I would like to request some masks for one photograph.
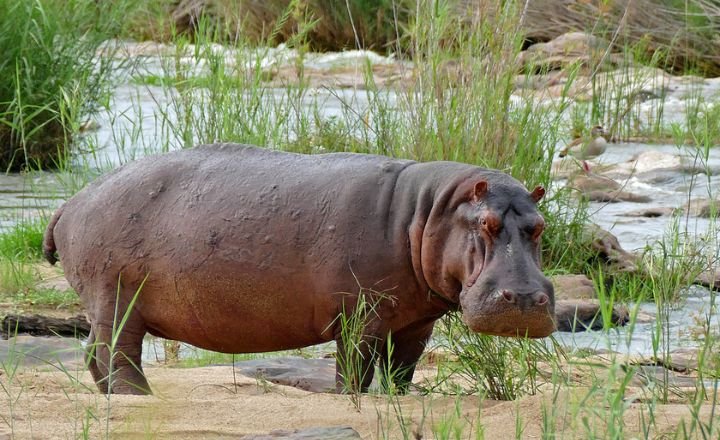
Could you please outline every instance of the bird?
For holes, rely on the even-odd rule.
[[[560,158],[571,155],[580,160],[591,159],[596,157],[604,153],[607,147],[607,142],[605,138],[606,134],[605,130],[601,125],[597,125],[591,128],[590,138],[580,137],[575,139],[562,150],[560,151],[559,156]]]

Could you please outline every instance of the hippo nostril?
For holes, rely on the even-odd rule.
[[[542,292],[536,292],[534,295],[535,302],[538,306],[542,306],[547,304],[549,301],[549,297],[546,293]]]
[[[502,293],[503,298],[508,302],[512,304],[516,302],[516,296],[514,292],[506,290],[503,290]]]

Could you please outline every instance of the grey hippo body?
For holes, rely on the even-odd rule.
[[[54,263],[57,250],[67,278],[84,303],[91,324],[89,368],[101,392],[146,393],[150,390],[141,368],[142,337],[147,333],[184,342],[206,349],[229,353],[261,352],[297,348],[334,340],[341,344],[338,314],[353,307],[361,289],[381,298],[363,333],[366,353],[362,386],[369,384],[375,359],[401,369],[396,379],[401,386],[407,385],[437,319],[450,310],[461,307],[464,321],[475,331],[500,335],[542,337],[554,331],[552,286],[539,269],[539,243],[544,223],[535,206],[544,193],[541,187],[530,193],[518,181],[500,172],[453,162],[416,162],[362,154],[299,155],[234,144],[213,144],[146,158],[123,166],[103,176],[66,202],[53,216],[44,237],[45,256]],[[115,357],[108,352],[113,327],[129,308],[128,318],[117,340]],[[395,348],[389,360],[383,347],[390,333]]]

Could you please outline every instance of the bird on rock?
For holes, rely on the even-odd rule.
[[[604,153],[607,147],[607,142],[605,138],[606,133],[603,127],[598,124],[591,129],[590,137],[588,138],[584,137],[576,138],[562,150],[560,151],[559,156],[564,157],[570,155],[580,160],[591,159],[596,157]]]

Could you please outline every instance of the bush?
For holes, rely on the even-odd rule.
[[[13,171],[31,167],[55,167],[63,160],[82,116],[95,108],[105,92],[112,58],[95,56],[103,41],[114,35],[123,22],[117,18],[127,2],[96,2],[92,0],[0,0],[0,66],[0,169]]]

